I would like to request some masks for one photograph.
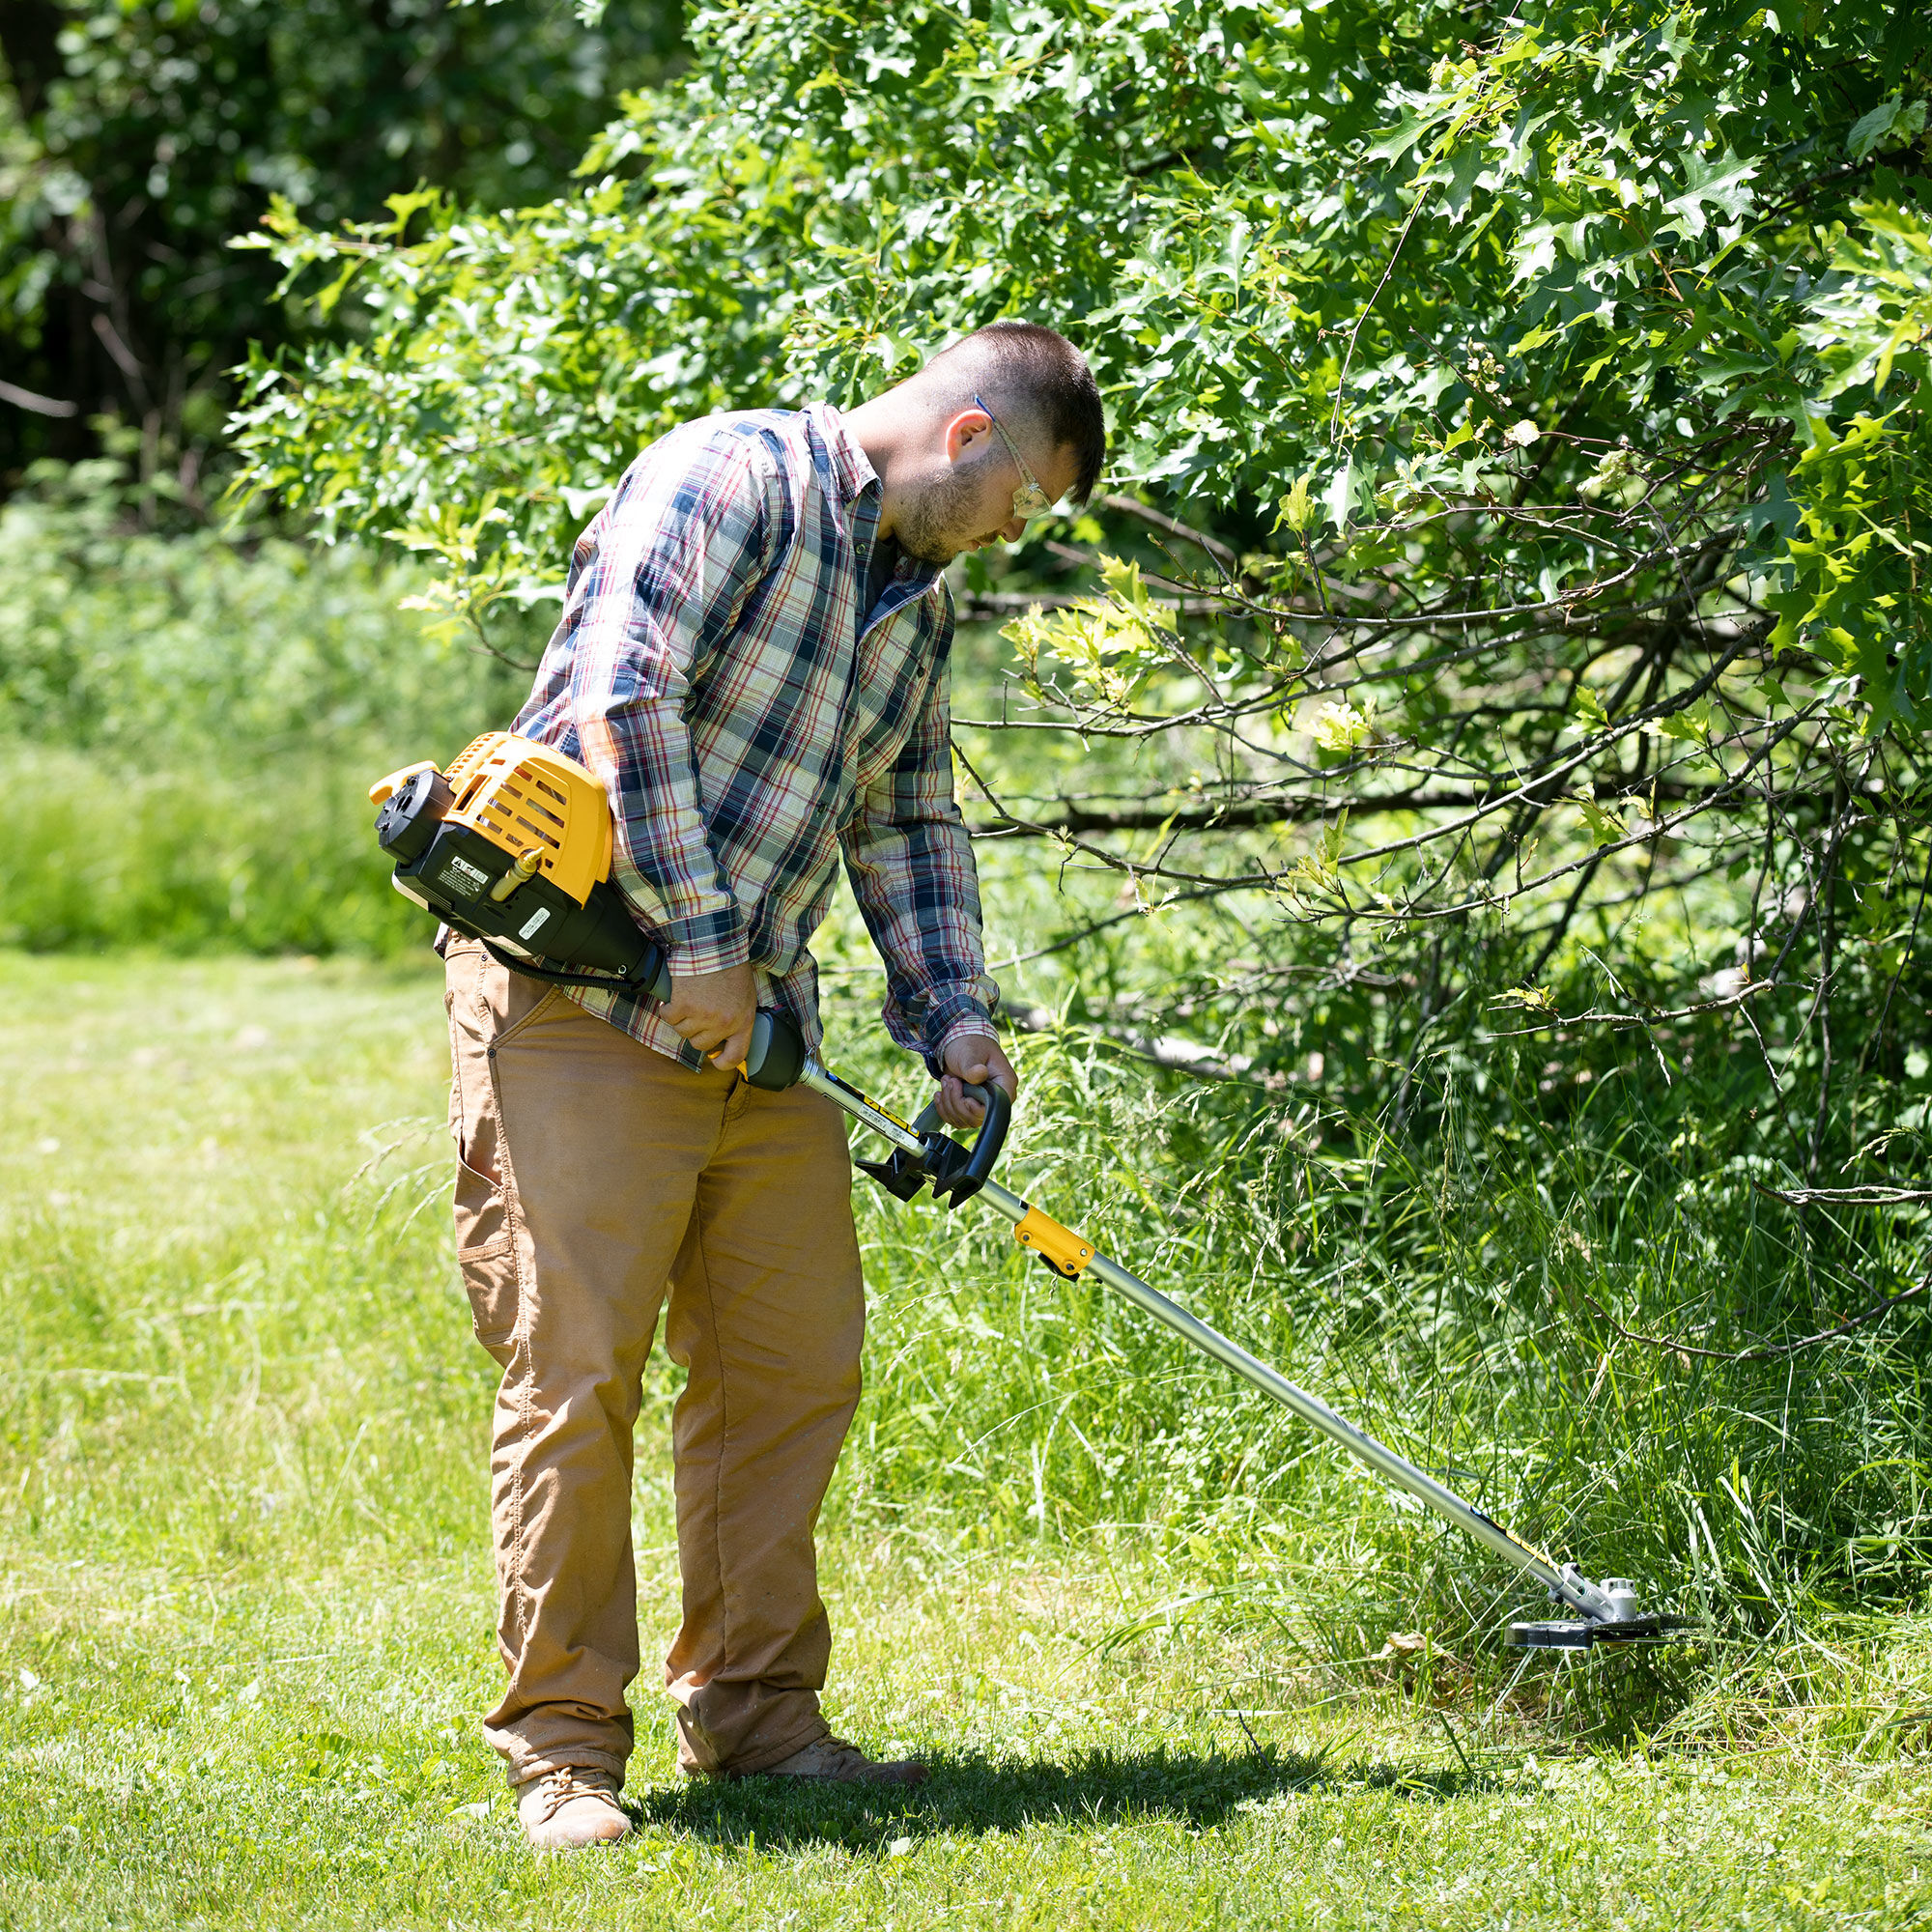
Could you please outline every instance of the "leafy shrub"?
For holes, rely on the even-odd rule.
[[[1018,12],[747,0],[693,14],[694,66],[673,87],[628,100],[567,197],[493,216],[427,195],[352,232],[324,232],[280,207],[265,238],[298,286],[362,318],[353,342],[256,362],[238,432],[255,485],[332,532],[395,535],[435,563],[446,611],[492,622],[559,574],[574,526],[645,437],[701,409],[866,395],[962,329],[1013,313],[1064,326],[1091,355],[1113,411],[1115,495],[964,575],[1017,648],[998,691],[959,712],[982,830],[1051,850],[1079,884],[1062,936],[1097,923],[1109,887],[1143,912],[1228,894],[1240,969],[1209,956],[1173,982],[1130,975],[1109,1025],[1167,1009],[1278,1069],[1312,1046],[1376,1074],[1361,1104],[1433,1109],[1435,1063],[1516,1030],[1585,1061],[1613,1027],[1658,1038],[1756,1055],[1816,1179],[1874,1141],[1866,1076],[1893,1068],[1925,972],[1915,956],[1926,845],[1932,407],[1932,182],[1925,135],[1932,38],[1881,0],[1771,11],[1743,0],[1561,0],[1490,14],[1455,0],[1032,7]]]

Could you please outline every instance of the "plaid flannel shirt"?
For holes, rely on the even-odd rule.
[[[976,870],[952,786],[948,673],[953,612],[940,573],[904,558],[873,609],[862,609],[880,510],[880,479],[833,407],[718,415],[680,427],[641,452],[574,549],[561,616],[514,729],[580,758],[607,786],[616,818],[612,875],[642,928],[667,945],[673,977],[750,962],[762,1005],[779,1005],[818,1043],[816,967],[807,943],[829,912],[839,855],[889,977],[883,1016],[895,1038],[937,1065],[947,1040],[965,1032],[986,1035],[999,988],[985,976]],[[648,999],[572,987],[569,996],[647,1045],[696,1067],[703,1062]]]

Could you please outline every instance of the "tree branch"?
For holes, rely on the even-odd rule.
[[[1580,1295],[1596,1315],[1623,1338],[1665,1351],[1729,1363],[1780,1358],[1835,1338],[1867,1323],[1901,1303],[1920,1295],[1932,1282],[1932,1274],[1914,1286],[1887,1298],[1862,1313],[1833,1327],[1787,1344],[1766,1346],[1736,1352],[1715,1350],[1674,1339],[1652,1336],[1623,1327],[1586,1292]]]
[[[1859,1185],[1845,1188],[1802,1188],[1780,1189],[1756,1181],[1758,1191],[1784,1204],[1801,1207],[1817,1204],[1856,1206],[1900,1205],[1932,1202],[1932,1189],[1900,1188],[1875,1184]]]
[[[1170,535],[1194,544],[1232,574],[1238,563],[1238,554],[1228,545],[1189,526],[1130,497],[1119,495],[1106,495],[1099,499],[1101,507],[1122,514],[1132,516]]]

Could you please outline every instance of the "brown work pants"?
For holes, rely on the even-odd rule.
[[[493,1419],[493,1517],[507,1689],[485,1727],[515,1783],[568,1764],[623,1774],[635,1733],[623,1693],[639,1665],[631,1530],[632,1435],[640,1405],[640,1377],[668,1291],[665,1347],[688,1375],[671,1428],[683,1621],[666,1664],[687,1771],[755,1773],[827,1733],[819,1706],[831,1636],[815,1576],[814,1522],[859,1396],[864,1300],[844,1135],[836,1108],[804,1089],[770,1094],[723,1070],[690,1071],[538,982],[501,968],[471,942],[452,942],[445,962],[453,1054],[452,1124],[460,1154],[454,1209],[460,1262],[479,1341],[504,1369]]]

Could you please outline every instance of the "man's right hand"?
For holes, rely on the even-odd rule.
[[[743,1062],[749,1052],[756,1007],[755,980],[750,965],[742,964],[686,977],[673,977],[670,996],[663,1009],[664,1016],[680,1035],[722,1066],[731,1069]]]

